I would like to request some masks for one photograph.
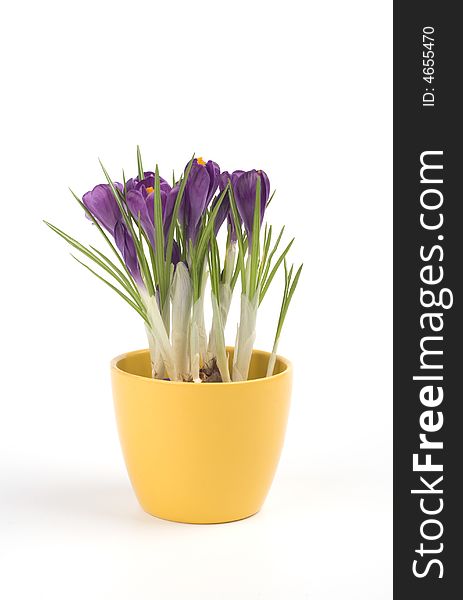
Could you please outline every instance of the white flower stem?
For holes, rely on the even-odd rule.
[[[272,352],[269,358],[267,370],[266,377],[269,377],[273,375],[274,370],[275,366],[278,347],[279,342],[279,338],[276,338],[273,345]]]
[[[152,364],[156,368],[158,363],[157,352],[159,352],[161,356],[167,373],[167,377],[172,380],[177,380],[177,374],[174,361],[172,347],[169,340],[169,334],[166,329],[166,327],[160,312],[157,300],[154,296],[150,296],[147,292],[143,292],[143,300],[150,325],[150,329],[155,342],[151,358]],[[156,371],[155,375],[158,379],[161,376]],[[149,335],[147,340],[150,342]],[[153,346],[151,342],[150,349]]]
[[[214,340],[213,344],[218,367],[223,382],[230,382],[230,377],[228,363],[228,359],[226,351],[224,332],[224,328],[222,322],[221,308],[215,295],[212,292],[213,321],[211,337]]]
[[[254,343],[256,335],[256,326],[257,312],[259,293],[257,292],[251,301],[246,294],[241,294],[241,303],[240,320],[237,332],[234,354],[232,379],[235,381],[246,381],[248,377],[250,362]]]
[[[225,327],[227,322],[232,296],[232,292],[230,284],[226,283],[221,283],[219,288],[218,311],[213,310],[212,324],[211,327],[207,351],[207,357],[208,361],[216,356],[215,341],[216,343],[216,328],[219,326],[222,330],[224,336]],[[220,315],[220,326],[216,321]],[[210,297],[213,297],[213,303],[214,301],[214,297],[212,292]]]
[[[150,327],[145,323],[145,328],[149,345],[152,377],[156,379],[165,379],[165,371],[164,364],[161,353],[160,353],[158,344],[156,344],[153,334]]]
[[[189,330],[191,316],[192,298],[192,289],[190,276],[187,268],[181,261],[177,266],[174,277],[172,287],[172,343],[175,367],[177,373],[180,378],[184,380],[188,380],[190,373]]]
[[[193,381],[197,383],[201,382],[199,375],[200,368],[203,366],[205,360],[207,348],[206,347],[206,340],[203,305],[203,297],[200,297],[193,305],[190,330],[190,352],[191,374]]]

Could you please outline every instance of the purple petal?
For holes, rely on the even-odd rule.
[[[126,192],[128,192],[134,189],[135,189],[137,181],[135,181],[137,180],[132,178],[126,181]]]
[[[223,191],[230,180],[233,190],[238,177],[245,172],[237,169],[230,176],[229,172],[225,171],[220,175],[219,182],[219,186],[221,191]],[[229,196],[227,194],[228,207],[229,211],[227,215],[227,226],[230,231],[230,238],[232,242],[237,242],[237,234],[235,226],[235,223],[231,209],[230,200]],[[238,212],[238,217],[240,221],[242,220]]]
[[[129,271],[138,285],[143,285],[134,243],[132,238],[125,225],[122,221],[118,221],[115,226],[115,241],[117,246],[123,257],[125,263]]]
[[[83,199],[83,203],[86,207],[101,224],[104,228],[114,236],[114,232],[116,224],[122,217],[116,200],[108,184],[101,184],[96,186],[93,190],[84,194]],[[121,190],[120,184],[114,184]]]
[[[260,177],[261,183],[260,214],[260,222],[262,222],[269,195],[270,184],[267,175],[262,171],[251,170],[251,171],[243,173],[237,176],[234,186],[235,197],[238,211],[242,219],[251,245],[252,241],[252,233],[254,214],[256,190],[258,177]]]
[[[234,184],[235,186],[236,182],[241,175],[245,173],[245,171],[241,170],[236,170],[232,173],[231,178],[233,186]]]
[[[231,179],[230,173],[227,171],[225,171],[220,174],[219,179],[219,187],[220,191],[223,191],[227,185],[229,180]]]
[[[139,216],[141,224],[151,243],[154,244],[154,227],[153,223],[154,215],[154,194],[152,193],[145,196],[140,189],[133,189],[127,192],[126,201],[130,211],[137,223]]]
[[[267,206],[270,194],[270,184],[269,179],[267,175],[264,171],[260,170],[258,172],[261,176],[262,199],[261,202],[261,221],[262,221],[265,210]],[[265,198],[265,203],[264,201]]]
[[[206,163],[206,169],[209,175],[209,187],[207,197],[207,205],[208,205],[215,193],[217,189],[219,184],[220,174],[220,168],[218,164],[211,160]]]
[[[168,233],[172,220],[173,212],[176,200],[178,193],[179,186],[178,185],[173,188],[169,190],[169,192],[163,195],[161,190],[161,195],[163,210],[163,215],[164,233],[167,238]]]
[[[161,193],[163,193],[168,194],[171,190],[172,189],[170,184],[165,180],[161,177],[160,178],[160,185]]]
[[[178,244],[174,239],[173,243],[172,254],[172,263],[175,267],[179,261],[180,262],[181,255],[180,254],[180,249]]]
[[[182,200],[183,209],[180,215],[182,222],[187,228],[187,237],[195,243],[201,217],[206,209],[207,205],[210,181],[210,176],[205,166],[194,161],[185,187],[185,191]]]
[[[127,192],[133,189],[140,190],[144,195],[148,195],[152,191],[154,190],[155,176],[154,172],[146,171],[148,172],[144,172],[144,177],[141,181],[138,176],[134,178],[130,179],[126,182],[126,188]],[[161,191],[165,191],[167,193],[170,191],[171,187],[168,183],[164,178],[160,177],[160,185]]]
[[[150,240],[154,249],[154,239],[151,239],[151,235],[155,236],[154,235],[155,230],[154,225],[154,191],[149,193],[146,197],[146,202],[147,210],[150,221],[151,229],[150,228],[151,233],[149,234]],[[160,192],[161,201],[162,217],[163,215],[164,233],[168,230],[168,225],[166,228],[166,210],[170,210],[169,219],[169,226],[172,219],[172,215],[173,207],[168,206],[168,193],[162,188]]]
[[[230,201],[228,192],[224,197],[220,206],[216,217],[214,223],[214,232],[216,237],[223,223],[227,217],[230,213]],[[219,198],[218,196],[214,201],[212,205],[212,210],[216,206]]]

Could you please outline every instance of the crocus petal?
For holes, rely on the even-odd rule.
[[[261,175],[262,198],[261,205],[261,222],[263,219],[264,213],[269,200],[270,192],[270,184],[269,179],[267,175],[264,171],[261,170],[257,172]],[[265,202],[262,200],[265,199]]]
[[[86,207],[101,224],[104,228],[114,236],[114,232],[116,224],[122,217],[116,200],[108,184],[99,184],[91,191],[85,193],[82,199],[83,203]],[[121,184],[114,184],[121,190]]]
[[[154,187],[154,173],[149,171],[148,172],[144,172],[144,176],[142,180],[137,176],[134,178],[129,179],[126,183],[126,190],[129,191],[132,189],[137,189],[137,186],[139,186],[140,182],[146,187]]]
[[[231,178],[232,185],[235,185],[237,180],[241,175],[245,173],[245,171],[241,170],[236,170],[232,173]]]
[[[237,180],[234,186],[234,191],[237,208],[246,230],[249,238],[252,230],[255,196],[255,187],[254,190],[254,194],[252,193],[253,183],[255,180],[255,172],[243,173]]]
[[[208,191],[206,204],[208,205],[215,193],[219,185],[220,175],[220,168],[218,164],[213,161],[209,160],[206,164],[206,169],[209,175],[209,187]]]
[[[229,171],[225,171],[220,174],[219,179],[219,187],[220,191],[223,191],[227,185],[229,180],[231,180],[231,177]]]
[[[224,197],[220,206],[214,222],[214,232],[216,237],[223,223],[229,214],[230,212],[230,201],[228,193]],[[218,201],[219,197],[218,197],[213,201],[212,208],[213,210]]]
[[[153,193],[149,194],[145,197],[139,189],[133,189],[127,192],[126,201],[130,211],[136,221],[140,218],[141,224],[151,243],[154,244],[154,233],[153,218],[154,206]]]
[[[242,170],[236,170],[230,175],[229,171],[225,171],[220,174],[219,178],[219,182],[220,190],[223,191],[223,190],[226,186],[229,180],[230,181],[231,181],[232,186],[235,186],[237,179],[244,173],[246,173]]]
[[[162,213],[164,228],[164,233],[166,237],[168,231],[168,227],[172,219],[173,205],[172,208],[168,207],[170,211],[168,225],[166,228],[166,210],[168,210],[167,203],[168,205],[168,193],[163,189],[160,190],[161,204]],[[146,204],[151,226],[151,234],[154,235],[154,192],[150,192],[146,198]],[[154,249],[154,242],[150,237],[153,247]]]
[[[230,239],[232,242],[236,242],[238,238],[237,237],[237,233],[233,217],[233,215],[229,213],[227,216],[227,227],[229,228],[230,232]]]
[[[219,187],[222,192],[225,189],[229,181],[230,181],[233,188],[239,176],[245,172],[238,169],[231,174],[226,171],[222,172],[219,178]],[[237,241],[237,234],[235,226],[235,223],[231,209],[229,194],[223,202],[227,201],[228,212],[227,217],[227,226],[230,231],[230,239],[233,243]],[[240,216],[238,212],[238,217],[241,222]]]
[[[144,174],[144,177],[141,181],[138,176],[134,178],[130,179],[126,182],[126,188],[127,192],[133,189],[137,189],[141,191],[146,196],[151,192],[150,188],[154,189],[155,177],[155,173],[147,170]],[[160,185],[161,191],[163,190],[167,193],[170,191],[171,187],[168,183],[164,178],[160,177]]]
[[[137,183],[135,179],[131,178],[132,179],[127,180],[125,184],[126,193],[127,192],[135,189]]]
[[[174,239],[173,243],[172,252],[172,257],[171,261],[174,266],[176,266],[180,261],[181,256],[180,251],[180,249],[178,244]]]
[[[122,221],[118,221],[115,226],[115,242],[123,257],[125,263],[129,271],[138,285],[143,285],[135,247],[133,240],[125,225]]]
[[[160,178],[160,188],[162,193],[168,194],[171,190],[172,189],[169,183],[161,177]]]
[[[251,170],[251,171],[243,173],[237,177],[234,186],[235,197],[238,211],[244,223],[250,244],[252,243],[252,233],[254,214],[256,190],[258,177],[260,177],[261,183],[260,214],[260,222],[262,222],[269,195],[269,191],[270,187],[267,175],[262,171]]]
[[[201,165],[194,161],[185,187],[184,195],[182,199],[182,209],[179,214],[182,222],[187,228],[187,237],[195,243],[198,230],[199,222],[207,206],[210,181],[209,174],[205,166]]]
[[[135,178],[136,184],[140,183],[144,184],[148,187],[153,187],[154,183],[155,173],[151,171],[146,171],[142,180],[140,180],[138,176]]]
[[[176,200],[178,193],[179,186],[178,185],[173,188],[169,189],[167,193],[163,194],[163,190],[161,190],[161,196],[163,211],[163,216],[164,232],[166,239],[172,220],[173,212]]]

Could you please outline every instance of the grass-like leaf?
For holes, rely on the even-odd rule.
[[[211,288],[213,293],[219,302],[219,293],[221,270],[220,260],[220,256],[217,241],[215,236],[211,235],[210,240],[210,249],[208,255],[209,269],[211,281]]]
[[[292,276],[294,265],[292,265],[289,271],[287,270],[286,261],[285,259],[285,284],[281,308],[279,318],[277,329],[275,337],[275,341],[277,342],[281,335],[282,328],[293,296],[296,288],[298,284],[303,266],[303,264],[300,265],[293,280]]]
[[[267,202],[266,207],[267,208],[268,208],[273,199],[273,198],[275,194],[276,190],[274,190],[271,195]]]
[[[267,279],[273,258],[279,246],[285,228],[284,225],[281,229],[276,241],[268,257],[268,261],[266,258],[266,263],[262,273],[260,277],[261,289],[263,283]]]
[[[140,181],[144,179],[144,171],[143,167],[141,153],[140,148],[137,144],[137,158],[138,176]]]
[[[233,188],[229,179],[228,188],[233,221],[234,221],[235,229],[237,236],[238,247],[239,249],[237,261],[237,268],[236,272],[237,276],[241,273],[241,281],[243,291],[246,285],[245,260],[246,248],[242,228],[234,195]],[[233,289],[236,282],[235,274],[232,281]]]
[[[90,271],[90,272],[107,285],[129,304],[144,320],[149,326],[150,324],[146,314],[129,298],[120,290],[100,275],[85,263],[79,260],[78,258],[71,254],[72,257],[80,264]]]
[[[97,254],[103,260],[107,263],[109,267],[113,269],[119,276],[121,281],[121,284],[137,303],[139,306],[143,306],[140,294],[138,290],[117,266],[112,260],[103,253],[96,248],[90,245],[91,250]]]
[[[79,242],[55,226],[45,221],[44,222],[46,225],[61,237],[68,243],[94,262],[114,278],[122,287],[126,288],[126,283],[123,277],[122,277],[102,260],[93,251],[88,249]]]
[[[276,273],[282,262],[286,256],[294,241],[294,237],[289,243],[278,259],[270,273],[265,281],[263,282],[260,294],[259,304],[261,303]]]
[[[164,254],[164,235],[160,181],[158,165],[157,164],[155,169],[154,196],[154,213],[153,218],[155,233],[155,259],[158,283],[160,292],[161,310],[167,298],[169,283],[169,270],[166,266]]]

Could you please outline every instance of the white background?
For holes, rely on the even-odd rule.
[[[391,597],[392,520],[391,515],[392,410],[391,387],[391,123],[391,37],[392,3],[364,1],[241,1],[63,1],[13,2],[2,7],[0,46],[2,64],[1,123],[1,253],[2,263],[0,451],[0,597],[7,599],[293,600],[379,600]],[[108,362],[116,354],[145,346],[143,324],[122,301],[70,258],[66,244],[41,224],[44,217],[86,242],[98,239],[67,191],[69,185],[80,195],[103,180],[96,157],[100,156],[116,179],[122,167],[135,174],[135,144],[142,146],[146,167],[158,160],[162,174],[181,170],[193,152],[217,161],[223,169],[265,168],[277,193],[268,215],[270,223],[286,223],[288,235],[297,236],[292,259],[306,264],[279,350],[295,365],[294,394],[286,444],[273,488],[260,515],[228,525],[196,526],[167,523],[143,514],[132,493],[119,448],[111,399]],[[281,291],[275,287],[260,312],[257,347],[270,349]]]

